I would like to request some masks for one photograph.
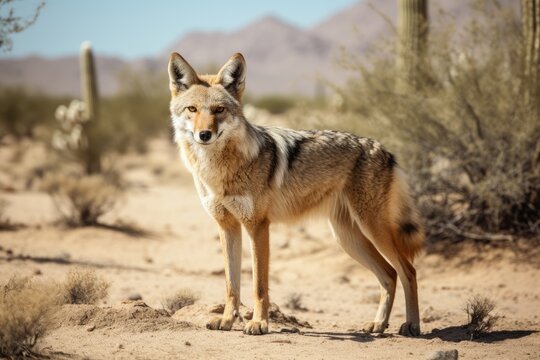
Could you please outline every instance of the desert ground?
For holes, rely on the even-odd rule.
[[[61,224],[59,215],[50,197],[36,186],[28,186],[21,174],[27,165],[44,157],[44,152],[30,146],[22,154],[7,146],[0,147],[0,197],[8,201],[6,213],[10,221],[20,226],[8,231],[0,231],[0,284],[15,275],[31,276],[49,281],[61,282],[69,270],[80,267],[93,269],[111,283],[108,297],[97,305],[63,305],[54,316],[54,326],[38,344],[38,350],[52,358],[79,359],[427,359],[434,351],[457,349],[462,359],[540,359],[540,295],[538,259],[516,246],[492,247],[470,243],[444,254],[427,251],[417,259],[422,335],[416,339],[396,335],[404,318],[404,300],[402,290],[398,288],[389,328],[383,336],[360,332],[363,322],[372,320],[377,307],[379,290],[375,277],[346,255],[333,240],[325,219],[291,226],[271,225],[271,300],[280,308],[267,336],[243,335],[240,321],[231,332],[206,330],[205,324],[223,302],[225,286],[222,255],[215,225],[201,206],[193,185],[173,145],[166,139],[153,141],[147,154],[123,156],[115,161],[124,178],[126,194],[121,203],[101,220],[106,226],[71,228]],[[473,341],[462,326],[468,321],[463,307],[472,294],[485,295],[495,301],[498,320],[491,332]],[[162,310],[163,299],[177,289],[190,289],[199,299],[170,316]],[[251,266],[248,237],[244,236],[242,302],[248,309],[251,305]],[[300,310],[286,307],[292,293],[301,295]]]

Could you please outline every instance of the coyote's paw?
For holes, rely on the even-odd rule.
[[[232,327],[234,322],[234,318],[230,319],[226,319],[222,317],[215,317],[209,321],[206,325],[207,329],[214,330],[231,330]]]
[[[383,333],[388,326],[389,325],[382,322],[368,322],[363,325],[362,330],[363,331],[369,333]]]
[[[401,325],[399,332],[400,335],[412,337],[419,336],[420,334],[420,328],[419,324],[410,322],[406,322]]]
[[[244,334],[253,335],[260,335],[267,334],[268,332],[268,323],[266,320],[258,321],[254,321],[252,320],[247,323],[244,328]]]

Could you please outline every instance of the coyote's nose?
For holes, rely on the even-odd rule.
[[[199,137],[201,141],[206,142],[210,140],[212,136],[212,132],[207,130],[199,132]]]

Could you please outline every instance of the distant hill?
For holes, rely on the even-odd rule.
[[[372,2],[377,10],[386,15],[386,20],[371,8],[369,1],[361,1],[331,16],[309,29],[298,28],[276,17],[268,16],[259,19],[235,31],[229,32],[194,32],[184,35],[154,57],[127,61],[116,58],[98,56],[97,63],[100,89],[102,94],[114,94],[118,89],[117,73],[127,67],[143,70],[166,71],[167,58],[171,51],[178,51],[200,72],[215,72],[234,52],[242,52],[246,58],[248,67],[247,92],[253,95],[260,95],[277,93],[286,94],[298,93],[312,95],[320,89],[317,79],[321,77],[339,81],[346,77],[346,73],[334,65],[340,47],[344,46],[352,52],[362,53],[371,44],[392,32],[392,25],[396,22],[397,0],[378,0]],[[0,59],[0,85],[21,85],[52,94],[79,96],[80,91],[78,67],[78,58],[74,56],[54,59],[28,57],[12,60]],[[430,16],[435,24],[438,16],[436,8],[441,8],[454,15],[459,22],[467,17],[469,0],[433,0]],[[519,4],[510,0],[503,0],[507,4]]]

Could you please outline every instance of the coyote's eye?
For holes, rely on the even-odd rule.
[[[186,108],[191,112],[196,112],[197,110],[198,109],[194,106],[190,106]]]
[[[221,113],[226,109],[222,106],[217,106],[219,107],[216,107],[214,111],[216,112],[214,113]]]

